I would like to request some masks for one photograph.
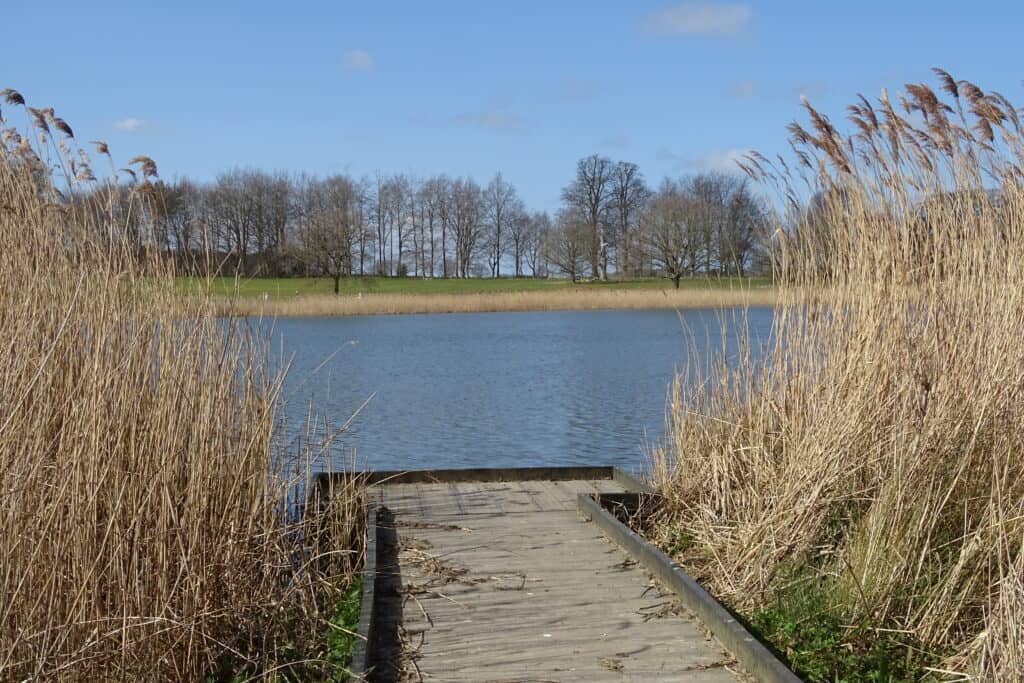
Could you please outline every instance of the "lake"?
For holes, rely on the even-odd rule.
[[[284,318],[275,322],[271,333],[275,355],[292,364],[282,392],[286,401],[282,431],[292,438],[305,433],[309,410],[336,426],[352,421],[334,449],[334,467],[350,463],[353,451],[359,467],[380,470],[614,464],[634,471],[643,467],[645,446],[663,437],[667,393],[676,369],[687,362],[688,349],[697,348],[701,366],[722,350],[722,319],[726,320],[725,353],[736,353],[738,312],[690,311],[598,311],[309,318]],[[755,307],[745,314],[753,340],[768,340],[773,310]]]

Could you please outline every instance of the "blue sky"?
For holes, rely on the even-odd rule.
[[[732,157],[748,148],[771,154],[787,150],[785,124],[798,117],[801,93],[836,120],[858,91],[873,97],[908,81],[933,81],[929,69],[936,65],[1022,104],[1024,4],[1009,2],[637,2],[585,1],[233,2],[180,0],[168,3],[13,2],[4,7],[0,86],[21,90],[30,105],[55,107],[83,139],[106,138],[120,162],[142,152],[155,158],[165,179],[185,175],[205,181],[234,166],[253,166],[290,171],[470,175],[483,183],[500,170],[532,208],[553,209],[579,158],[594,152],[638,163],[652,184],[664,176],[726,167]]]

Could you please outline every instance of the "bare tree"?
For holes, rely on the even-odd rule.
[[[552,223],[549,215],[545,212],[538,212],[528,216],[526,223],[526,232],[524,238],[524,257],[534,277],[548,277],[547,261],[545,257],[545,246],[552,230]]]
[[[531,217],[527,212],[524,204],[520,201],[515,206],[509,222],[509,236],[511,243],[515,278],[524,276],[523,268],[526,254],[528,249],[531,229]]]
[[[590,238],[588,218],[572,208],[561,210],[558,214],[554,228],[547,234],[543,249],[545,258],[575,283],[581,275],[586,263]]]
[[[410,179],[409,184],[409,189],[406,199],[408,209],[413,266],[412,270],[414,277],[420,277],[421,269],[425,269],[423,254],[425,249],[425,217],[419,202],[418,181]]]
[[[455,277],[467,278],[471,276],[471,266],[478,248],[482,231],[481,208],[481,189],[472,179],[457,179],[451,183],[450,196],[450,219],[455,245]]]
[[[722,266],[719,249],[719,237],[722,233],[727,219],[727,209],[731,195],[743,181],[736,177],[721,173],[711,172],[694,175],[688,180],[689,192],[696,198],[700,212],[695,218],[695,229],[700,233],[703,264],[702,269],[705,274],[711,274],[720,270]]]
[[[248,259],[255,227],[255,208],[248,195],[246,184],[247,172],[236,169],[219,175],[210,191],[207,193],[206,212],[218,242],[218,250],[224,252],[234,263],[235,269],[243,275],[248,273]]]
[[[446,176],[442,175],[434,178],[430,181],[431,191],[436,208],[441,231],[440,249],[442,261],[442,277],[447,279],[451,274],[449,255],[449,237],[454,234],[453,223],[455,213],[453,207],[453,181]]]
[[[642,174],[636,164],[620,161],[613,166],[612,173],[610,199],[610,212],[614,220],[617,268],[620,273],[629,275],[634,273],[635,265],[631,262],[636,250],[636,241],[635,228],[639,215],[650,195]]]
[[[255,251],[258,261],[257,268],[261,274],[281,275],[281,255],[286,246],[286,227],[289,220],[291,208],[290,194],[292,186],[287,176],[281,172],[271,173],[255,171],[248,173],[245,182],[247,199],[252,203],[254,212],[253,230]]]
[[[153,184],[153,211],[155,236],[162,249],[173,256],[177,264],[190,272],[195,271],[196,252],[200,246],[200,189],[189,180],[180,180],[173,183],[157,182]]]
[[[258,170],[236,169],[219,175],[206,197],[206,215],[219,239],[220,250],[230,256],[241,273],[279,273],[281,252],[286,245],[286,232],[291,210],[291,184],[288,178],[280,173],[273,174]]]
[[[731,185],[725,208],[725,216],[718,239],[719,262],[726,274],[745,276],[758,242],[764,239],[767,222],[767,211],[762,201],[753,195],[746,179],[739,179]]]
[[[577,164],[576,176],[572,183],[563,189],[562,197],[566,204],[574,210],[587,228],[588,254],[594,276],[606,281],[608,274],[608,250],[609,244],[605,231],[606,216],[612,192],[613,163],[608,158],[593,155],[580,160]]]
[[[357,237],[358,251],[358,272],[361,277],[366,271],[367,260],[373,258],[376,232],[373,219],[375,207],[374,195],[371,190],[372,184],[365,176],[357,183],[358,197],[359,232]]]
[[[425,265],[424,274],[433,277],[436,272],[437,259],[436,258],[438,230],[442,231],[441,251],[445,250],[444,229],[442,222],[442,206],[445,202],[446,187],[443,177],[433,177],[421,183],[417,193],[417,201],[421,215],[420,219],[425,241],[423,248]]]
[[[709,274],[717,272],[745,276],[756,244],[763,233],[765,222],[765,210],[761,201],[750,192],[747,182],[743,179],[722,174],[700,174],[680,181],[664,181],[644,212],[643,234],[648,253],[657,267],[678,286],[681,277],[702,272]]]
[[[299,228],[299,240],[303,257],[311,270],[331,277],[334,284],[334,293],[339,294],[341,278],[352,273],[353,249],[357,245],[362,227],[359,186],[348,176],[333,176],[322,180],[310,180],[305,182],[301,192]]]
[[[504,239],[510,228],[511,219],[519,207],[520,203],[514,187],[503,179],[501,173],[497,173],[482,193],[482,210],[488,233],[487,253],[489,266],[492,277],[500,277],[500,267],[507,245]]]
[[[697,227],[702,209],[698,200],[684,183],[665,180],[650,203],[646,215],[645,235],[647,250],[656,266],[673,281],[675,288],[679,288],[681,278],[693,272],[697,265],[697,246],[703,238]]]
[[[427,259],[432,250],[432,212],[427,194],[423,191],[424,183],[417,180],[410,180],[410,190],[408,198],[410,210],[413,244],[414,275],[418,277],[432,275],[433,263],[428,271]]]
[[[396,175],[388,182],[388,213],[396,240],[391,245],[392,275],[405,275],[408,270],[403,258],[410,233],[410,182],[404,175]],[[397,259],[394,250],[397,246]]]
[[[718,272],[741,274],[745,273],[755,240],[764,222],[764,208],[760,200],[751,193],[747,179],[738,176],[719,173],[703,173],[694,176],[688,180],[688,191],[697,201],[698,212],[694,219],[694,229],[700,236],[701,268],[706,275]]]
[[[375,272],[379,275],[390,275],[387,249],[391,239],[392,225],[389,212],[390,192],[387,180],[378,173],[373,192],[370,196],[370,203],[375,231],[376,257]]]

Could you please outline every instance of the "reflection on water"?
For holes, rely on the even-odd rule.
[[[662,437],[667,390],[676,368],[686,363],[687,351],[695,343],[703,362],[722,349],[722,315],[726,323],[726,353],[736,353],[737,312],[691,311],[586,311],[281,319],[272,325],[274,351],[292,364],[284,387],[286,434],[304,433],[309,408],[335,426],[343,424],[369,399],[340,440],[344,449],[355,450],[359,465],[369,469],[403,469],[615,464],[633,470],[642,468],[644,444]],[[770,307],[746,312],[752,338],[767,341],[773,316]],[[347,463],[350,458],[335,448],[335,463]]]

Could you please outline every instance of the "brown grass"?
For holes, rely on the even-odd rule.
[[[697,309],[773,305],[776,301],[776,292],[772,287],[711,290],[573,290],[452,294],[372,294],[356,296],[310,295],[288,300],[235,299],[221,302],[220,309],[225,314],[274,317],[371,315],[386,314],[494,312],[623,309]]]
[[[768,604],[787,577],[807,571],[827,578],[844,624],[906,634],[942,662],[939,668],[981,681],[1018,681],[1024,668],[1024,420],[1024,148],[1017,112],[1002,97],[940,73],[947,102],[925,85],[909,86],[896,102],[884,95],[874,106],[863,98],[849,110],[857,132],[846,137],[809,104],[810,128],[791,127],[800,171],[753,157],[746,170],[780,189],[791,210],[779,218],[777,252],[783,299],[794,303],[776,308],[776,344],[761,362],[747,356],[731,369],[720,365],[713,382],[700,387],[675,386],[668,443],[655,455],[654,478],[669,502],[669,516],[661,531],[681,530],[691,541],[682,555],[687,566],[718,593],[747,611]],[[822,192],[817,210],[801,209],[802,186]],[[999,190],[997,202],[985,190]]]
[[[33,148],[12,127],[5,128],[0,153],[0,344],[0,406],[0,680],[199,680],[222,664],[254,674],[288,666],[297,672],[317,672],[316,634],[323,629],[323,616],[359,561],[357,486],[340,493],[329,511],[297,521],[288,511],[288,494],[306,472],[281,467],[279,458],[289,454],[277,447],[274,433],[279,377],[266,374],[262,346],[231,321],[221,323],[211,302],[177,295],[171,270],[148,256],[146,235],[126,226],[130,216],[146,215],[145,185],[119,191],[111,181],[77,182],[89,161],[72,146],[70,127],[47,110],[35,110],[35,121],[62,131],[66,139]],[[155,174],[155,163],[141,157],[143,176]],[[55,162],[67,178],[51,175],[47,167]],[[20,104],[21,96],[6,90],[7,103]],[[333,546],[321,530],[334,529]]]

